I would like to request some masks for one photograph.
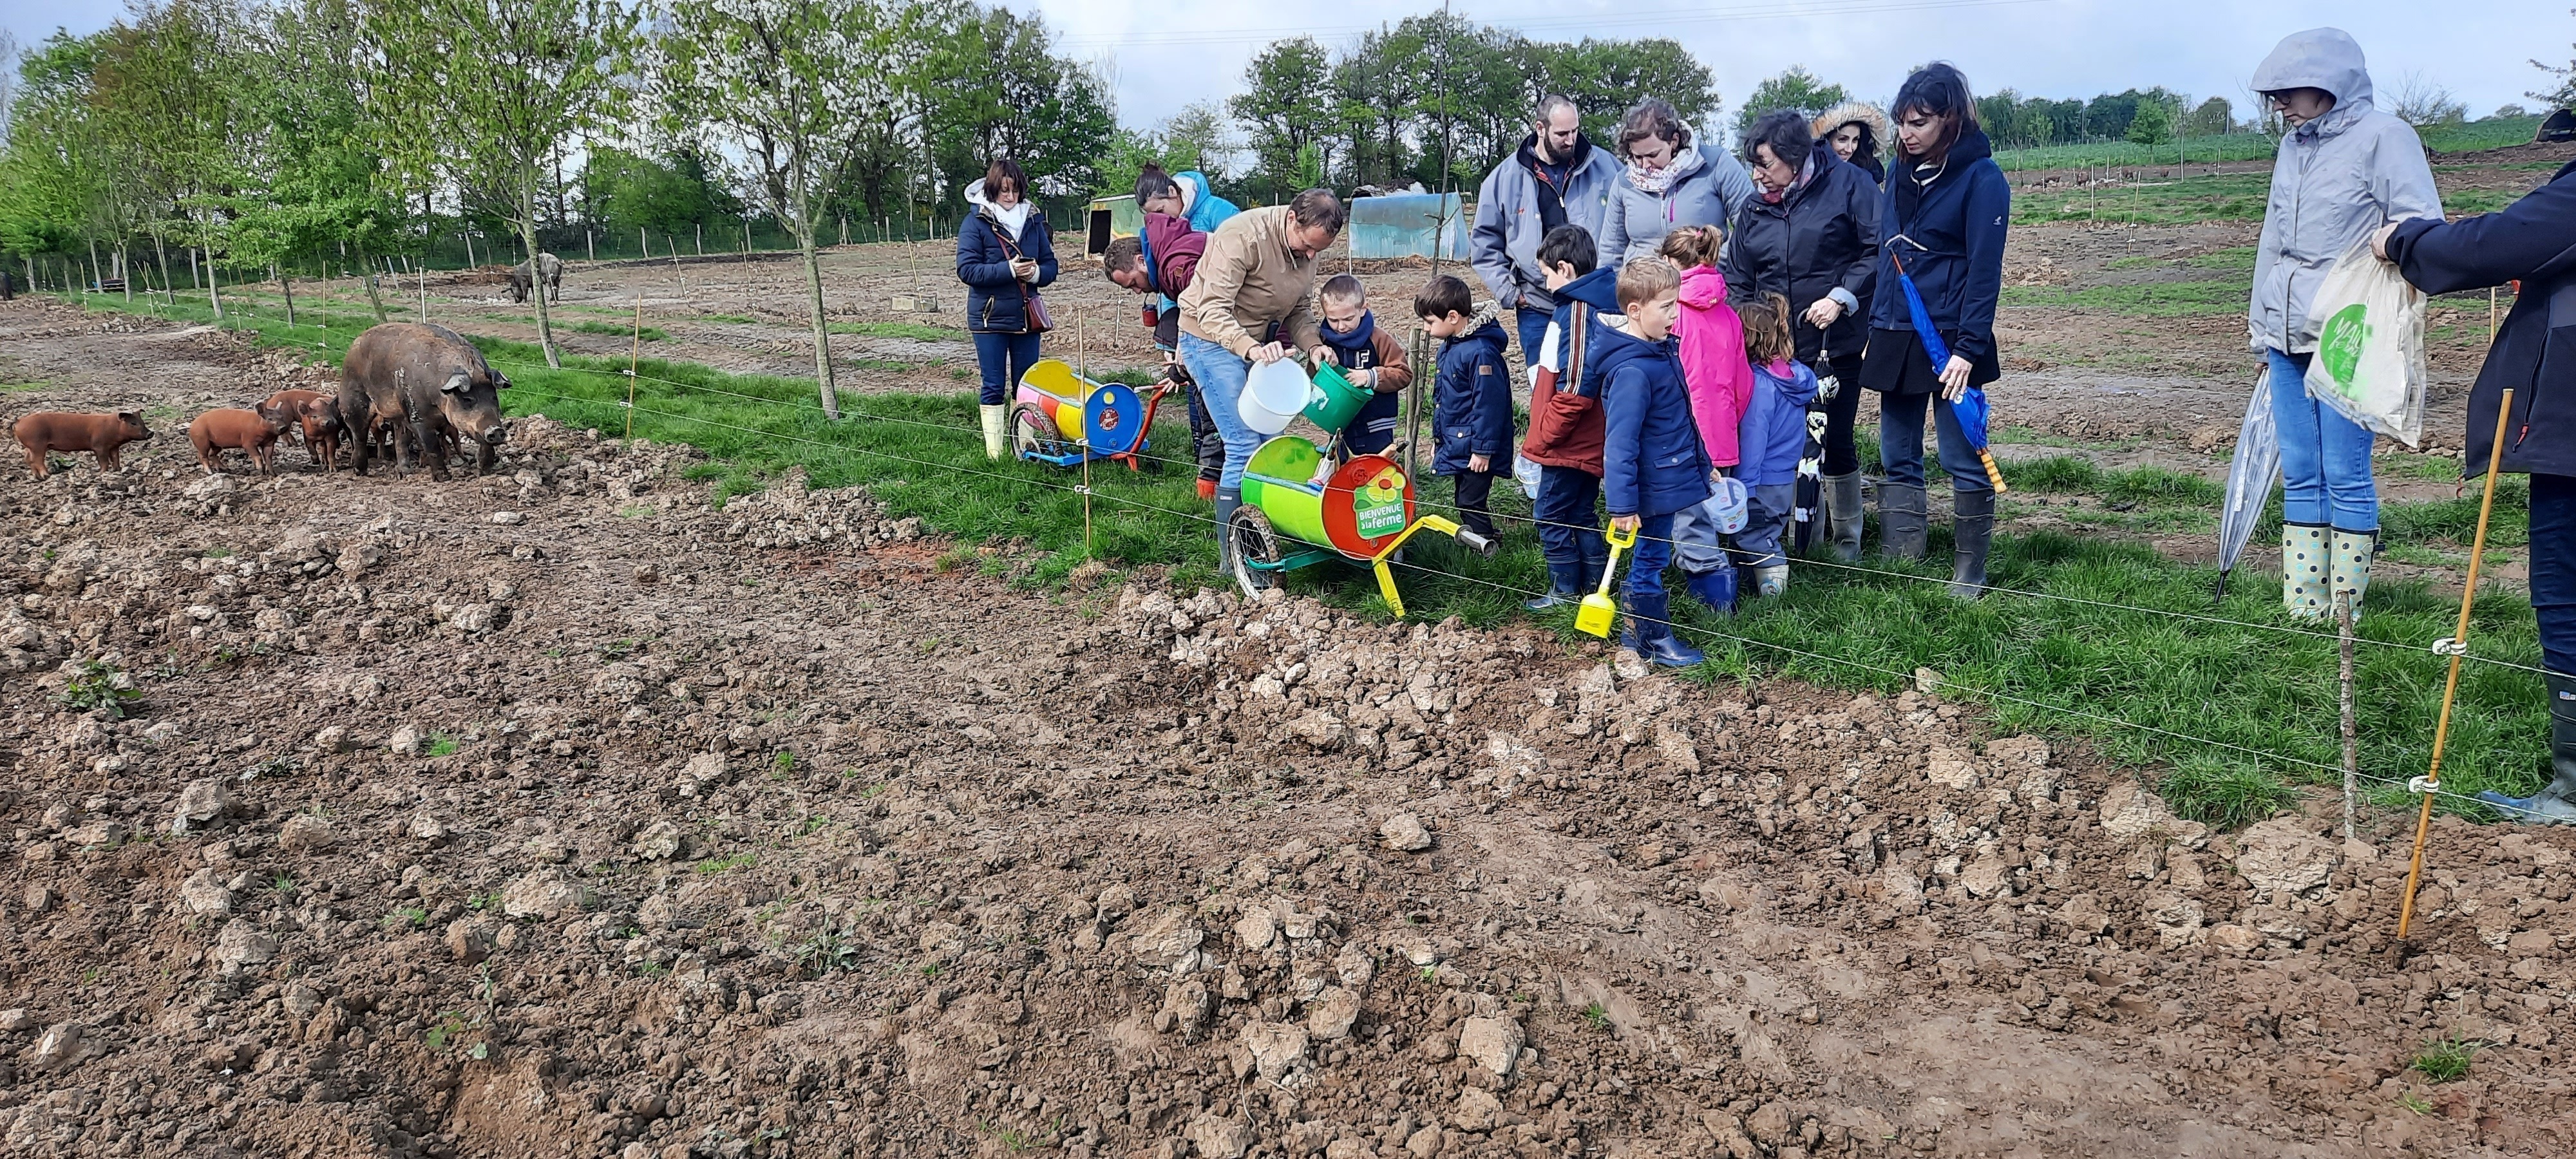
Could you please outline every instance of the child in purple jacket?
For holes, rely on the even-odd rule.
[[[1790,306],[1783,296],[1770,292],[1741,307],[1747,357],[1753,372],[1752,391],[1739,425],[1736,476],[1749,493],[1747,525],[1736,537],[1736,550],[1751,570],[1759,596],[1776,596],[1784,592],[1790,568],[1780,543],[1793,513],[1797,467],[1807,441],[1807,409],[1819,389],[1816,373],[1795,359]]]

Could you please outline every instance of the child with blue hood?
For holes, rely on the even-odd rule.
[[[1713,468],[1697,426],[1672,329],[1679,311],[1680,272],[1661,257],[1649,256],[1628,261],[1617,277],[1617,296],[1625,320],[1616,327],[1595,322],[1588,372],[1600,378],[1604,421],[1603,496],[1614,529],[1637,535],[1625,591],[1627,622],[1621,645],[1659,666],[1686,667],[1701,663],[1704,654],[1674,636],[1662,573],[1672,560],[1674,515],[1709,498]]]

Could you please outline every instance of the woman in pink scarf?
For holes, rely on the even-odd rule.
[[[1717,226],[1681,226],[1667,234],[1658,252],[1682,271],[1677,326],[1680,359],[1698,430],[1714,466],[1725,475],[1739,462],[1738,427],[1751,395],[1752,381],[1740,319],[1728,303],[1725,280],[1717,268],[1725,233]],[[1735,603],[1736,575],[1720,540],[1715,499],[1675,514],[1676,561],[1688,575],[1685,588],[1716,611],[1729,612]]]

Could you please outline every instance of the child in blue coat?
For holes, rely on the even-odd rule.
[[[1441,274],[1416,294],[1415,309],[1426,333],[1445,342],[1438,357],[1433,423],[1436,439],[1433,473],[1455,476],[1455,500],[1462,526],[1490,540],[1498,535],[1489,508],[1494,481],[1512,476],[1513,419],[1510,372],[1504,354],[1508,339],[1492,307],[1477,312],[1468,287],[1458,278]]]
[[[1748,491],[1748,521],[1736,538],[1736,550],[1753,573],[1759,596],[1778,596],[1785,590],[1790,567],[1780,545],[1794,509],[1797,466],[1807,444],[1808,406],[1818,393],[1819,381],[1813,370],[1796,360],[1790,308],[1782,294],[1762,294],[1741,310],[1747,356],[1752,366],[1752,391],[1739,424],[1737,477]]]
[[[1625,320],[1615,328],[1595,322],[1588,371],[1600,381],[1605,424],[1603,496],[1614,529],[1637,533],[1625,591],[1628,620],[1622,645],[1660,666],[1685,667],[1701,663],[1704,654],[1674,636],[1662,573],[1672,558],[1673,515],[1708,499],[1713,468],[1697,428],[1672,329],[1678,315],[1679,271],[1661,258],[1649,256],[1629,261],[1617,276],[1617,294]]]

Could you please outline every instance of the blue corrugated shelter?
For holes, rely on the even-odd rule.
[[[1465,256],[1470,229],[1461,195],[1425,193],[1356,198],[1349,202],[1351,257],[1362,259],[1433,257],[1436,243],[1439,258],[1461,261]]]

